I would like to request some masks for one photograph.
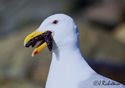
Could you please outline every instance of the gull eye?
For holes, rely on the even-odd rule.
[[[57,24],[58,22],[58,20],[54,20],[53,23],[53,24]]]

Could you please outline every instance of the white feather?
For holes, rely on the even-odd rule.
[[[81,53],[79,46],[79,33],[76,25],[72,18],[66,15],[62,14],[56,14],[47,18],[41,25],[38,30],[38,32],[49,30],[54,32],[54,38],[52,54],[52,61],[50,67],[50,68],[46,85],[46,88],[125,88],[122,84],[115,86],[110,85],[108,86],[96,86],[92,83],[96,80],[102,80],[109,81],[110,79],[104,77],[96,73],[87,63],[84,59]],[[55,20],[59,20],[57,24],[53,24],[54,19]]]

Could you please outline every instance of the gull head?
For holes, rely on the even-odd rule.
[[[57,48],[62,47],[71,46],[75,44],[76,45],[78,38],[78,31],[77,26],[76,26],[74,21],[70,16],[63,14],[57,14],[50,16],[43,21],[38,29],[37,29],[26,37],[24,41],[24,46],[27,47],[31,46],[33,47],[39,42],[40,42],[38,46],[37,45],[32,54],[32,56],[33,56],[40,52],[44,47],[48,46],[48,49],[51,51]]]

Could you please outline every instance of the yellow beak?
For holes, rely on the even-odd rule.
[[[24,41],[24,46],[32,39],[40,35],[41,35],[47,31],[43,32],[39,32],[38,34],[37,30],[39,29],[36,30],[27,36]],[[38,47],[35,48],[32,54],[32,56],[33,56],[39,53],[43,48],[47,46],[47,43],[45,41],[43,44]]]

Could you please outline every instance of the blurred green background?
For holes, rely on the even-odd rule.
[[[44,88],[51,60],[51,55],[48,49],[46,48],[43,50],[36,56],[32,58],[31,55],[33,48],[28,48],[28,49],[23,46],[23,42],[26,36],[37,28],[38,28],[42,21],[47,17],[56,13],[64,13],[73,17],[77,25],[80,32],[80,45],[82,53],[84,57],[87,61],[91,67],[99,73],[114,80],[118,81],[125,84],[125,0],[68,0],[13,0],[0,0],[0,88]]]

